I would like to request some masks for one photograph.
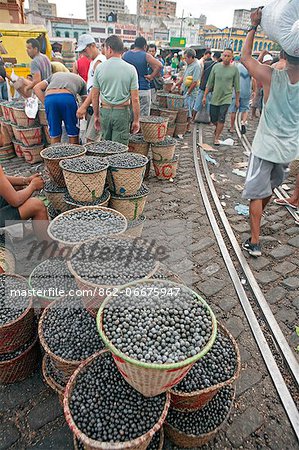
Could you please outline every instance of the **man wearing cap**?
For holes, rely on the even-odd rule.
[[[107,61],[97,67],[94,79],[94,83],[92,91],[92,101],[94,112],[95,126],[97,130],[102,130],[102,139],[122,143],[128,145],[130,129],[131,113],[130,105],[132,107],[133,115],[133,121],[131,131],[133,134],[138,133],[140,126],[139,121],[140,111],[138,85],[138,75],[135,67],[122,59],[122,55],[124,48],[122,40],[117,35],[112,35],[105,40],[105,53],[107,57]],[[101,107],[99,115],[99,99],[101,99]]]
[[[91,60],[88,73],[87,86],[87,92],[88,96],[84,102],[80,107],[77,112],[77,118],[82,119],[87,118],[87,122],[86,135],[87,142],[95,142],[100,140],[101,136],[99,131],[95,129],[94,122],[93,111],[91,105],[92,101],[91,92],[93,85],[95,71],[98,65],[105,61],[106,61],[106,56],[102,55],[96,44],[95,40],[92,36],[87,34],[84,34],[79,37],[78,44],[76,51],[83,54]]]
[[[299,157],[299,57],[294,54],[290,55],[286,52],[286,70],[278,70],[256,60],[252,56],[252,50],[257,28],[260,24],[263,10],[259,8],[251,14],[251,21],[252,25],[247,35],[242,52],[241,61],[255,79],[263,85],[264,95],[264,106],[256,133],[252,144],[252,148],[243,195],[244,199],[250,199],[249,210],[250,214],[251,236],[241,246],[253,257],[261,256],[260,233],[262,214],[272,195],[273,190],[283,183],[289,163]]]

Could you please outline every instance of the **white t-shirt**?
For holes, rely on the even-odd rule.
[[[102,54],[101,53],[93,60],[92,60],[89,68],[87,84],[87,93],[88,95],[93,86],[93,82],[95,71],[94,67],[99,60],[102,64],[102,62],[106,61],[107,58]]]

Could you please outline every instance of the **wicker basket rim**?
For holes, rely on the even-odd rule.
[[[63,163],[68,160],[66,159],[59,161],[59,165],[62,170],[66,172],[77,174],[82,174],[86,175],[98,173],[102,172],[108,169],[108,163],[103,163],[101,168],[95,169],[91,171],[86,172],[86,171],[75,170],[67,169],[63,167]],[[75,158],[70,158],[73,159]],[[78,159],[77,157],[76,159]]]
[[[53,352],[49,347],[44,337],[43,332],[43,323],[50,309],[60,302],[63,302],[66,298],[65,296],[64,298],[60,298],[56,300],[55,300],[45,308],[39,320],[38,327],[38,334],[40,342],[46,353],[53,359],[59,362],[59,363],[66,364],[77,366],[84,360],[67,360],[54,353]]]
[[[0,117],[0,123],[1,121],[4,125],[8,125],[12,126],[15,125],[15,124],[8,120],[6,120],[2,117]]]
[[[47,372],[46,367],[46,363],[49,358],[50,360],[50,356],[47,354],[45,354],[42,360],[42,373],[48,385],[58,394],[63,394],[65,387],[62,386],[57,383]]]
[[[185,367],[196,362],[208,352],[212,346],[216,338],[217,332],[217,320],[211,308],[203,298],[186,286],[171,281],[167,281],[167,283],[187,290],[196,296],[198,303],[206,307],[210,314],[212,321],[212,330],[210,338],[208,342],[198,354],[176,363],[166,364],[144,363],[128,356],[116,348],[107,337],[103,328],[103,315],[105,307],[109,301],[115,297],[115,295],[108,295],[100,306],[97,316],[97,325],[99,333],[107,348],[115,355],[121,358],[127,362],[139,367],[143,368],[161,370],[170,370]],[[139,281],[126,284],[121,288],[131,288],[141,283],[153,283],[152,278],[151,280]],[[163,283],[166,281],[160,280],[153,280],[156,284]]]
[[[24,131],[22,132],[26,131],[26,132],[28,131],[40,129],[39,130],[43,129],[42,128],[41,124],[40,126],[23,127],[20,127],[19,125],[11,123],[11,125],[19,131]]]
[[[233,406],[233,404],[235,399],[236,391],[236,387],[233,387],[234,391],[232,396],[230,408],[225,418],[219,426],[210,432],[198,435],[189,434],[182,432],[168,423],[165,419],[165,424],[166,428],[168,427],[175,432],[183,437],[188,435],[188,438],[198,439],[199,438],[209,438],[209,440],[220,431],[227,422],[231,413]],[[193,411],[181,411],[182,414],[187,413]],[[167,430],[166,433],[167,435]]]
[[[13,145],[11,144],[7,144],[3,146],[1,146],[1,150],[3,150],[12,149],[13,147]]]
[[[32,349],[38,342],[39,336],[38,338],[38,334],[37,333],[33,341],[29,347],[22,353],[16,357],[12,359],[0,362],[0,368],[1,368],[6,365],[9,365],[16,362],[17,361],[22,358],[29,353]]]
[[[148,116],[144,117],[141,117],[140,119],[140,123],[142,123],[154,125],[158,125],[169,121],[169,118],[162,116]],[[155,121],[151,121],[151,117],[155,117]],[[160,120],[157,120],[158,119]]]
[[[150,190],[149,189],[146,185],[142,184],[144,185],[142,185],[145,192],[142,194],[138,194],[139,191],[135,194],[127,196],[120,196],[116,194],[112,193],[111,194],[111,198],[118,200],[128,200],[141,198],[146,196],[149,195]]]
[[[60,214],[52,220],[48,227],[47,232],[50,238],[55,241],[65,245],[73,245],[71,246],[78,244],[86,243],[95,239],[95,237],[90,238],[83,241],[77,242],[68,241],[64,241],[58,238],[54,237],[51,231],[51,227],[52,227],[54,223],[56,223],[61,216],[64,216],[69,214],[73,214],[87,209],[88,210],[92,210],[92,209],[105,211],[110,212],[112,212],[124,220],[124,229],[112,235],[116,236],[126,231],[127,227],[127,220],[124,215],[110,208],[99,206],[84,206],[72,210],[66,211]],[[107,236],[109,235],[104,235]]]
[[[233,375],[230,379],[204,389],[202,389],[188,393],[185,393],[181,391],[177,391],[170,389],[169,393],[187,399],[196,395],[201,394],[207,394],[214,391],[214,390],[218,390],[227,385],[229,385],[236,381],[239,377],[241,369],[241,361],[239,348],[236,341],[228,330],[221,324],[217,320],[217,331],[220,330],[224,332],[229,338],[232,342],[236,353],[236,361],[237,359],[236,369]],[[173,409],[177,409],[174,406]]]
[[[119,143],[115,143],[117,146],[117,151],[113,152],[111,149],[111,157],[113,154],[117,154],[124,153],[128,151],[128,146],[124,144]],[[93,142],[87,143],[82,146],[88,150],[86,151],[91,151],[88,149],[98,145],[102,142],[107,142],[103,140],[99,142]],[[100,151],[94,150],[95,153],[100,153],[98,154],[105,153],[109,153],[109,150],[102,149],[104,150]],[[108,142],[112,142],[113,141],[108,141]]]
[[[154,164],[160,166],[164,166],[162,165],[177,163],[179,160],[179,156],[177,155],[175,155],[173,159],[170,161],[162,161],[162,162],[154,160],[153,161]]]
[[[67,262],[67,264],[68,268],[72,275],[82,283],[92,288],[96,288],[100,287],[104,289],[113,289],[111,288],[119,289],[125,286],[126,285],[100,285],[89,281],[84,279],[80,276],[77,273],[73,267],[71,263],[71,257]],[[157,270],[159,262],[157,262],[154,266],[150,273],[147,276],[140,280],[140,281],[150,279],[150,278]],[[118,236],[117,239],[120,239],[132,242],[132,239],[128,237],[122,236]],[[73,255],[83,243],[81,243],[76,245],[73,249],[72,254]],[[98,239],[93,239],[88,242],[92,242],[92,240],[96,240]],[[140,216],[144,218],[146,217],[144,216]]]
[[[78,439],[83,443],[100,449],[111,450],[123,449],[124,447],[127,449],[131,447],[134,448],[143,443],[146,438],[151,437],[155,434],[155,432],[160,430],[166,418],[170,404],[170,394],[165,392],[166,398],[164,408],[162,413],[157,423],[148,431],[143,435],[133,440],[120,443],[108,443],[94,440],[89,438],[82,432],[78,428],[74,421],[69,407],[68,400],[73,391],[73,387],[78,376],[94,359],[110,354],[109,350],[105,349],[93,355],[80,364],[80,365],[74,372],[70,378],[65,389],[63,402],[65,419],[68,425]]]
[[[121,166],[121,167],[116,164],[111,163],[110,159],[111,159],[115,156],[119,156],[117,155],[111,155],[109,158],[109,166],[108,170],[111,171],[111,169],[113,169],[126,170],[131,169],[131,170],[143,167],[147,164],[149,160],[148,159],[146,156],[132,152],[129,152],[128,155],[135,155],[139,157],[141,158],[139,159],[143,159],[143,162],[138,163],[133,167],[127,167]]]
[[[76,144],[72,144],[72,145],[80,147],[82,147],[82,151],[80,153],[73,155],[66,156],[62,156],[57,158],[52,158],[44,155],[44,154],[51,146],[44,149],[40,154],[43,159],[50,161],[57,161],[58,163],[63,160],[66,159],[70,159],[76,157],[83,156],[86,154],[86,150],[83,146]]]
[[[28,150],[35,149],[38,147],[44,147],[44,144],[38,144],[30,146],[27,146],[21,143],[20,142],[20,147],[21,147]]]
[[[162,112],[168,113],[173,115],[177,115],[178,114],[178,110],[173,110],[166,108],[159,107],[159,111]]]
[[[104,198],[104,194],[98,199],[96,200],[99,201],[101,200],[102,201],[96,205],[85,205],[88,206],[101,206],[101,203],[103,203],[109,201],[111,195],[108,189],[105,189],[104,192],[106,194]],[[76,206],[80,204],[75,202],[75,200],[71,198],[70,194],[68,192],[64,193],[64,199],[63,197],[64,202],[68,204],[73,206],[74,205]],[[81,205],[79,206],[83,206],[83,207],[85,206]]]
[[[173,142],[168,142],[164,143],[164,141],[159,142],[155,143],[153,143],[151,147],[152,151],[157,148],[159,149],[164,147],[166,148],[176,146],[177,142],[175,138],[171,138],[173,139]]]
[[[63,194],[67,193],[67,188],[61,187],[57,185],[56,188],[61,190],[55,191],[51,191],[47,189],[47,183],[45,183],[45,185],[43,189],[43,191],[51,194]]]
[[[28,305],[24,312],[17,318],[10,322],[0,326],[0,330],[10,327],[25,317],[30,309],[33,308],[33,301],[32,296],[29,296],[28,294],[29,300]],[[5,272],[4,274],[0,274],[0,277],[4,275],[6,276],[10,276],[12,277],[21,279],[23,281],[29,286],[28,281],[23,277],[17,274],[13,274]]]

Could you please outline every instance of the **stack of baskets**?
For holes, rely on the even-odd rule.
[[[124,215],[128,222],[128,228],[125,234],[131,237],[139,237],[142,233],[143,227],[145,220],[143,213],[146,201],[149,191],[147,187],[142,184],[148,164],[149,160],[144,153],[148,153],[147,143],[141,141],[135,142],[138,153],[129,152],[109,157],[108,181],[110,194],[111,194],[109,206]]]
[[[34,119],[28,118],[25,112],[25,104],[23,100],[14,100],[10,102],[0,102],[0,123],[5,146],[0,148],[0,159],[4,160],[14,157],[15,155],[21,158],[23,157],[27,163],[32,164],[43,161],[40,155],[41,151],[49,141],[46,137],[45,133],[48,129],[45,113],[43,119],[43,123],[39,122],[40,115]]]
[[[72,41],[64,41],[62,47],[62,52],[63,62],[66,67],[71,71],[74,63],[76,59],[76,57],[74,49],[74,45]]]
[[[0,384],[8,384],[20,381],[28,377],[36,368],[38,364],[39,352],[39,343],[36,330],[33,306],[31,297],[26,297],[26,306],[17,318],[11,321],[6,322],[0,326]],[[14,282],[17,282],[16,289],[24,289],[25,293],[28,289],[28,285],[26,279],[20,276],[7,273],[0,275],[0,281],[2,288],[9,291],[14,288]],[[6,298],[11,294],[4,294]]]
[[[142,118],[140,118],[142,135],[134,137],[135,136],[130,137],[129,147],[134,151],[143,152],[143,154],[148,153],[150,146],[152,151],[153,165],[157,178],[163,180],[173,180],[176,176],[178,164],[178,156],[175,156],[176,140],[169,136],[167,131],[169,126],[169,122],[174,126],[174,121],[177,117],[178,111],[155,107],[154,114],[160,114]]]
[[[188,109],[184,107],[184,99],[182,95],[176,94],[167,93],[160,90],[157,94],[158,105],[154,105],[151,111],[151,115],[162,115],[170,117],[167,134],[170,136],[180,136],[185,134],[187,129]]]

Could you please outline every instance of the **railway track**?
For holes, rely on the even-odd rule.
[[[298,440],[299,440],[299,413],[296,403],[298,399],[299,365],[260,288],[245,258],[224,211],[213,184],[201,145],[203,141],[202,126],[197,124],[193,132],[193,156],[199,190],[205,209],[227,269],[256,342],[281,401]],[[247,154],[250,145],[247,140],[249,146],[244,147]],[[242,138],[242,143],[246,141]]]

